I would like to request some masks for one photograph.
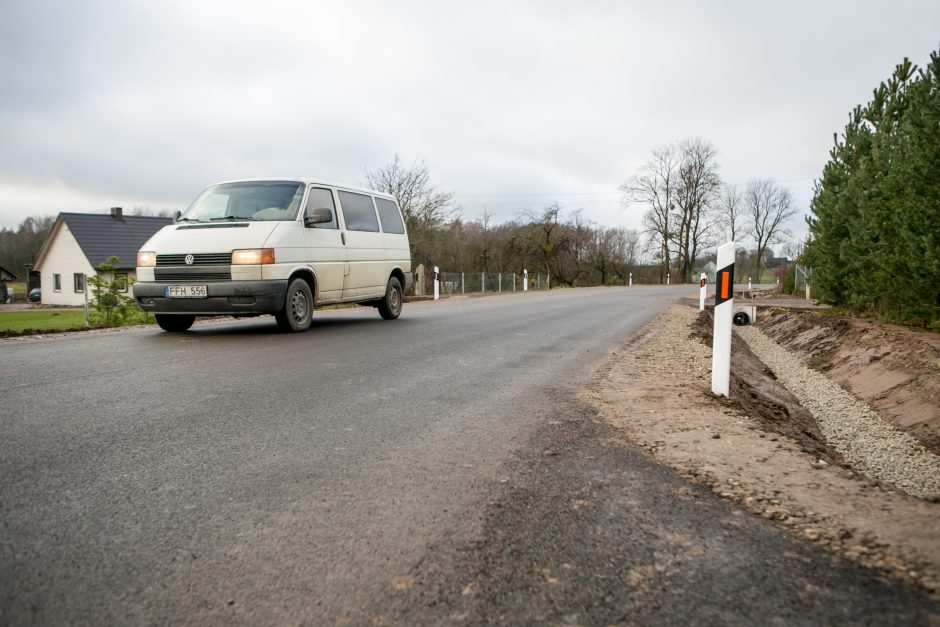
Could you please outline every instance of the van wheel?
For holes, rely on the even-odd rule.
[[[397,278],[391,277],[388,283],[384,299],[379,302],[378,310],[382,318],[388,320],[396,319],[401,315],[403,300],[403,295],[401,285]]]
[[[155,314],[156,321],[160,328],[168,332],[185,332],[192,326],[195,320],[195,315],[182,315],[160,314]]]
[[[281,330],[289,332],[300,332],[308,330],[312,321],[313,299],[310,287],[306,281],[300,278],[296,278],[289,283],[283,309],[275,314],[276,321]]]

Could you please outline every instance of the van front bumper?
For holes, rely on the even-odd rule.
[[[288,280],[279,280],[206,282],[207,298],[166,298],[164,288],[170,285],[178,285],[182,283],[156,282],[143,281],[135,283],[132,287],[134,296],[141,309],[148,312],[205,315],[269,314],[280,311],[284,305]]]

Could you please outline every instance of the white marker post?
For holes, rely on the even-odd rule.
[[[440,296],[439,271],[439,267],[434,266],[433,271],[433,286],[434,300],[439,300]]]
[[[670,285],[670,275],[671,274],[667,273],[666,278],[666,284],[667,286]]]
[[[707,276],[705,273],[701,273],[700,280],[699,308],[702,312],[705,307],[705,303],[707,288]]]
[[[87,275],[81,274],[82,278],[84,297],[84,316],[85,328],[90,328],[89,303],[89,297],[87,281]]]
[[[523,274],[523,292],[529,291],[528,290],[528,273],[527,269],[524,269]]]
[[[713,335],[712,380],[712,392],[717,395],[729,397],[731,344],[732,332],[735,246],[732,241],[719,247],[717,255],[717,262]]]
[[[628,282],[628,286],[632,286],[632,272],[630,272],[629,275]]]

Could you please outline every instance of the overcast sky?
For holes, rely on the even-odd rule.
[[[307,176],[349,183],[364,183],[363,168],[377,169],[399,154],[406,163],[423,158],[437,187],[455,192],[466,218],[480,218],[485,207],[499,222],[558,201],[567,209],[583,209],[587,219],[609,226],[639,227],[642,208],[621,209],[618,186],[635,173],[656,146],[698,135],[717,147],[723,180],[740,184],[757,177],[776,179],[793,191],[802,213],[808,210],[811,189],[851,108],[863,103],[906,55],[921,66],[940,45],[940,2],[723,2],[527,1],[263,2],[3,0],[0,27],[0,227],[13,227],[29,215],[104,210],[110,206],[182,209],[210,182],[253,176]]]

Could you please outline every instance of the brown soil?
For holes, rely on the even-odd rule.
[[[931,452],[940,454],[940,334],[870,321],[813,312],[778,309],[761,310],[758,326],[769,336],[796,355],[808,366],[821,371],[870,407],[887,422],[915,437]]]
[[[738,411],[754,420],[764,429],[784,436],[796,442],[804,451],[831,464],[845,465],[840,454],[827,444],[811,414],[801,406],[797,398],[775,379],[773,374],[749,349],[737,335],[732,335],[732,367],[729,397],[714,397],[708,389],[707,394],[710,398]],[[697,315],[690,335],[706,346],[712,345],[713,309],[707,309]]]
[[[649,451],[657,459],[757,515],[776,522],[798,536],[863,565],[914,582],[936,592],[940,586],[940,504],[917,499],[857,475],[825,444],[812,418],[747,349],[745,343],[734,343],[731,399],[716,399],[710,392],[710,348],[700,341],[708,334],[709,323],[690,307],[674,306],[647,326],[630,344],[615,352],[583,395],[607,421],[619,428],[623,438]]]

